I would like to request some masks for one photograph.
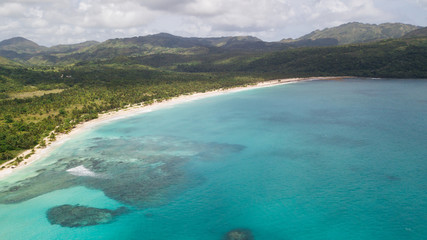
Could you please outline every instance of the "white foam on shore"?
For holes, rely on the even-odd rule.
[[[82,165],[76,167],[66,170],[66,171],[72,175],[77,176],[82,176],[95,177],[99,177],[99,175],[86,168]]]

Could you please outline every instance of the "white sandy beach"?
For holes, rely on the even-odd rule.
[[[261,82],[257,84],[227,89],[221,89],[213,91],[201,93],[196,93],[189,95],[184,95],[170,99],[170,100],[159,102],[149,105],[138,105],[129,107],[121,110],[108,112],[109,113],[100,114],[98,118],[77,125],[67,134],[58,134],[53,142],[49,142],[46,137],[47,147],[42,148],[35,147],[35,153],[28,158],[23,160],[18,166],[11,166],[10,164],[13,160],[5,163],[0,166],[0,179],[5,177],[22,168],[29,165],[34,162],[47,156],[56,148],[64,143],[71,138],[87,130],[108,122],[119,119],[137,115],[177,104],[223,94],[241,91],[250,89],[267,87],[303,81],[324,80],[338,80],[348,77],[313,77],[309,78],[300,78],[278,79],[269,81]],[[31,152],[31,149],[22,153],[20,156],[25,156]]]

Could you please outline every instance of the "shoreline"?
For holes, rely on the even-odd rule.
[[[87,130],[89,130],[106,123],[120,119],[126,118],[145,113],[154,111],[163,108],[173,106],[177,104],[188,102],[205,98],[252,89],[261,88],[287,84],[306,81],[323,80],[340,80],[352,77],[346,76],[339,77],[319,77],[297,78],[278,79],[265,81],[249,85],[236,87],[225,89],[219,89],[207,92],[192,93],[187,95],[183,95],[159,102],[155,102],[149,105],[137,104],[118,110],[113,110],[106,113],[99,114],[98,118],[77,124],[70,132],[57,134],[56,139],[50,142],[46,136],[45,140],[47,146],[42,148],[38,145],[31,149],[25,151],[17,157],[23,157],[31,153],[34,148],[34,153],[29,158],[25,159],[17,165],[11,165],[16,158],[13,159],[0,165],[0,180],[10,175],[14,172],[23,168],[24,168],[34,162],[47,156],[55,149],[63,144],[71,138]]]

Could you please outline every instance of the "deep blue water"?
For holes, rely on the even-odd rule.
[[[342,81],[312,81],[251,90],[203,99],[108,123],[76,137],[54,151],[48,158],[41,160],[0,182],[0,239],[138,239],[221,240],[228,231],[239,228],[249,229],[256,240],[355,239],[427,239],[427,80],[350,79]],[[65,204],[77,205],[112,210],[122,206],[129,208],[127,213],[117,216],[108,224],[72,228],[49,224],[46,213],[48,209]]]

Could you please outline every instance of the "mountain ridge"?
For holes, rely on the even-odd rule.
[[[16,37],[8,39],[7,39],[0,42],[0,50],[10,51],[14,51],[18,53],[36,53],[42,51],[46,49],[46,47],[41,46],[34,42],[23,37]]]
[[[68,65],[83,61],[106,60],[121,56],[132,57],[145,56],[155,54],[174,54],[187,55],[230,52],[271,52],[303,47],[325,47],[356,43],[361,43],[401,37],[423,28],[417,26],[399,23],[369,24],[351,22],[335,27],[314,31],[297,39],[286,39],[276,42],[266,42],[258,38],[251,36],[207,37],[209,38],[176,36],[168,33],[161,33],[143,36],[109,39],[102,42],[90,41],[74,44],[63,44],[50,47],[43,47],[32,41],[21,37],[11,38],[0,42],[0,56],[21,64],[40,65]]]
[[[420,28],[416,30],[412,31],[408,33],[403,36],[405,38],[412,38],[427,37],[427,27],[423,27],[425,28]]]
[[[338,40],[338,45],[369,42],[392,38],[399,38],[404,36],[405,34],[418,29],[422,27],[413,25],[400,23],[383,23],[378,25],[376,24],[370,24],[355,22],[350,22],[335,27],[327,28],[320,30],[316,30],[308,34],[302,36],[292,41],[298,41],[311,39],[312,40],[327,38],[333,38]],[[293,40],[283,39],[282,42],[288,42]]]

